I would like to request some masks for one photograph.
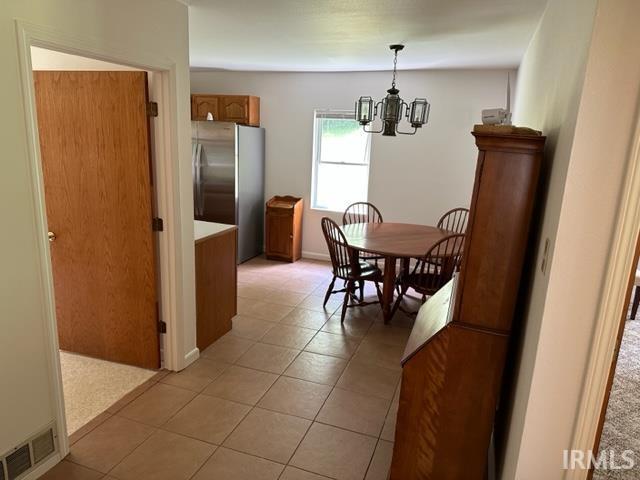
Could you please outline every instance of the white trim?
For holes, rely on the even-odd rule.
[[[63,460],[64,456],[59,452],[58,452],[46,460],[41,463],[36,467],[27,473],[24,477],[20,477],[20,480],[35,480],[39,478],[52,468]]]
[[[597,317],[584,384],[570,448],[586,451],[593,449],[605,396],[611,367],[613,362],[620,324],[623,314],[626,310],[625,300],[630,276],[635,267],[633,263],[640,226],[640,117],[637,118],[633,142],[630,151],[618,216],[612,242],[611,253],[608,263],[606,277]],[[588,470],[567,470],[565,480],[581,480],[587,478]]]
[[[165,231],[160,240],[160,272],[162,277],[161,300],[161,309],[168,331],[165,343],[165,368],[177,370],[184,366],[183,346],[184,326],[181,320],[181,279],[178,260],[180,256],[181,241],[180,234],[179,183],[178,164],[171,159],[178,159],[176,66],[175,62],[168,58],[147,53],[133,52],[125,46],[108,46],[102,41],[92,38],[71,36],[66,33],[20,20],[15,20],[22,89],[28,139],[28,152],[34,204],[34,222],[40,235],[37,241],[41,280],[44,325],[47,338],[47,357],[50,374],[50,387],[61,459],[69,453],[69,447],[65,416],[54,300],[53,279],[47,233],[47,223],[37,126],[30,46],[36,46],[115,63],[125,64],[156,72],[159,79],[161,97],[156,99],[166,115],[161,118],[160,126],[154,126],[154,132],[161,132],[155,145],[158,207],[165,219]]]
[[[330,262],[330,257],[328,253],[319,253],[306,251],[302,251],[302,257],[308,259],[316,260],[320,260]]]
[[[200,350],[196,347],[191,351],[186,354],[184,358],[184,367],[187,367],[198,359],[200,355]]]

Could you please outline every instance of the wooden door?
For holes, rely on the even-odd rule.
[[[34,76],[48,228],[57,238],[50,244],[53,271],[59,340],[61,349],[103,359],[149,368],[159,368],[154,240],[152,232],[152,193],[148,118],[146,114],[147,86],[146,72],[59,72],[37,71]]]
[[[266,254],[268,257],[272,256],[287,259],[291,259],[292,255],[293,229],[293,218],[291,214],[281,214],[272,211],[267,213],[267,250]]]
[[[192,120],[202,121],[207,120],[208,113],[212,114],[214,120],[221,120],[219,113],[219,99],[217,96],[207,95],[192,95],[191,99],[192,103],[191,112],[192,110]]]

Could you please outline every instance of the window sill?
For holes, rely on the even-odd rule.
[[[312,206],[311,205],[310,210],[315,211],[327,213],[332,213],[343,214],[344,212],[344,210],[334,210],[326,208]]]

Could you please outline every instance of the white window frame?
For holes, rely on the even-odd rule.
[[[317,176],[320,163],[338,165],[355,165],[366,166],[366,173],[367,181],[365,198],[361,201],[368,201],[368,194],[370,167],[371,147],[371,137],[368,138],[365,154],[367,161],[357,162],[340,162],[320,161],[321,155],[320,149],[321,145],[320,137],[321,133],[318,127],[318,120],[322,118],[353,119],[355,122],[355,110],[322,109],[315,109],[313,115],[313,140],[312,163],[311,189],[310,208],[314,210],[333,212],[339,211],[317,206],[316,200],[317,188]]]

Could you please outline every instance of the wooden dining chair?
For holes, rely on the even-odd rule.
[[[443,229],[456,233],[465,234],[468,220],[469,209],[461,207],[450,210],[442,215],[438,222],[437,227]]]
[[[422,302],[435,293],[449,281],[460,267],[462,252],[465,236],[464,234],[452,234],[442,239],[433,245],[423,257],[417,259],[412,271],[402,276],[400,282],[400,292],[392,309],[393,314],[399,308],[404,311],[400,305],[403,298],[409,288],[413,288],[418,293],[422,295]],[[404,313],[414,314],[417,312],[408,312]]]
[[[343,215],[343,225],[358,223],[383,223],[383,218],[378,208],[370,202],[355,202],[347,207]],[[360,259],[367,261],[373,261],[377,268],[378,264],[378,261],[384,260],[384,257],[366,252],[360,252]]]
[[[375,265],[359,259],[358,252],[350,248],[346,239],[338,224],[329,218],[324,216],[321,221],[322,230],[325,238],[331,259],[333,276],[325,295],[323,307],[333,293],[345,292],[341,314],[341,322],[344,322],[347,307],[364,306],[381,302],[382,298],[379,284],[383,279],[382,271]],[[378,302],[363,302],[363,295],[364,281],[371,281],[375,283]],[[344,281],[344,288],[337,290],[333,290],[337,278]],[[360,289],[360,298],[355,295],[357,284]]]

